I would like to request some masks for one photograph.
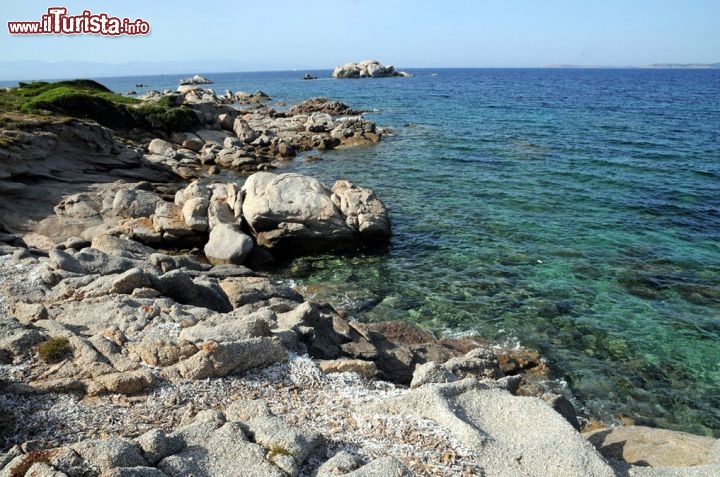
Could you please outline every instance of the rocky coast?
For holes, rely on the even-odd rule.
[[[175,118],[177,108],[194,114],[182,129],[134,124],[110,129],[103,115],[89,120],[62,113],[5,113],[0,143],[0,476],[333,476],[468,475],[505,476],[719,475],[720,444],[714,439],[644,427],[598,428],[584,435],[571,401],[543,386],[551,374],[540,356],[531,350],[500,348],[470,337],[438,338],[405,322],[361,323],[344,311],[304,296],[291,282],[268,271],[268,264],[304,254],[380,248],[391,239],[392,228],[387,206],[373,191],[344,177],[327,186],[315,178],[275,169],[307,151],[378,144],[385,131],[345,104],[317,97],[281,111],[271,108],[266,94],[217,93],[192,85],[173,92],[148,94],[144,102],[170,108],[163,117]]]

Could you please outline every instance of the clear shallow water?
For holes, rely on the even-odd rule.
[[[367,320],[407,319],[441,332],[475,332],[497,342],[518,339],[522,344],[540,349],[593,416],[610,419],[622,413],[644,423],[720,437],[720,70],[521,70],[485,69],[481,70],[421,70],[411,79],[301,81],[304,72],[213,74],[215,91],[261,89],[278,101],[293,102],[322,94],[374,112],[370,117],[395,133],[376,146],[323,153],[319,162],[293,161],[288,168],[317,176],[330,185],[340,177],[374,189],[391,210],[395,236],[386,252],[376,256],[314,257],[295,261],[290,270],[307,289]],[[103,79],[104,84],[122,93],[141,81],[156,89],[175,88],[177,77]]]

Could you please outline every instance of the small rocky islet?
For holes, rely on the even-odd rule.
[[[309,253],[371,249],[389,241],[392,232],[387,206],[370,190],[341,177],[330,187],[307,175],[273,172],[276,166],[305,151],[371,145],[380,141],[384,131],[345,104],[317,97],[280,112],[270,108],[264,92],[216,94],[195,84],[128,102],[84,81],[81,90],[53,92],[52,85],[36,86],[37,95],[22,96],[32,85],[5,92],[0,151],[0,425],[3,440],[0,475],[17,476],[252,476],[541,475],[545,476],[676,475],[718,475],[720,447],[715,439],[637,426],[598,429],[583,435],[572,402],[542,386],[551,376],[541,357],[532,350],[498,348],[469,337],[439,339],[406,322],[362,323],[325,303],[315,303],[265,267],[274,261]],[[83,118],[72,114],[78,105],[93,106]]]

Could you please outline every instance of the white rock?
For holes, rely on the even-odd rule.
[[[205,254],[210,263],[217,264],[231,263],[241,265],[254,247],[252,238],[247,235],[240,230],[239,226],[221,223],[215,226],[210,233],[209,239],[204,249]]]
[[[171,157],[175,157],[175,150],[172,145],[172,144],[164,140],[156,138],[152,140],[148,146],[148,149],[150,153],[162,156]]]

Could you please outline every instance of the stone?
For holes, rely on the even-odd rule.
[[[216,278],[220,280],[235,277],[254,276],[257,274],[252,270],[245,266],[230,264],[221,264],[213,266],[210,270],[205,273],[205,275],[211,278]]]
[[[131,352],[135,353],[143,362],[151,366],[167,367],[175,364],[180,361],[190,357],[198,352],[198,348],[191,343],[182,341],[175,343],[169,343],[162,341],[145,340],[131,344],[128,348]]]
[[[611,477],[616,474],[591,445],[561,416],[540,399],[514,396],[505,391],[485,385],[473,378],[450,383],[426,385],[412,390],[401,396],[371,403],[362,408],[362,412],[374,413],[409,414],[434,421],[448,431],[458,443],[474,451],[479,465],[485,469],[492,469],[492,475],[530,475],[557,476],[580,475],[590,477]]]
[[[225,149],[239,148],[243,147],[243,143],[240,139],[232,137],[227,137],[223,143],[224,150]]]
[[[311,356],[323,359],[336,359],[340,354],[340,345],[347,340],[335,331],[332,318],[326,315],[321,314],[315,306],[307,301],[291,310],[277,315],[278,328],[294,330],[299,338],[306,346]]]
[[[312,116],[317,113],[329,115],[331,118],[337,116],[353,116],[362,114],[362,111],[352,109],[348,105],[338,101],[322,97],[314,97],[295,105],[288,110],[288,114],[293,116],[304,115]],[[324,121],[325,116],[319,116],[319,121]]]
[[[207,341],[214,341],[220,343],[224,342],[239,341],[246,339],[272,335],[271,334],[268,321],[264,316],[264,312],[260,311],[228,322],[210,319],[202,321],[194,326],[183,329],[180,333],[180,339],[195,343],[201,343]],[[272,311],[267,311],[272,314]]]
[[[83,441],[72,445],[71,448],[85,460],[101,470],[106,470],[115,467],[128,467],[147,466],[148,462],[144,458],[140,449],[136,444],[129,440],[118,438],[110,438],[103,440],[95,439]]]
[[[199,476],[256,477],[286,477],[285,473],[265,459],[266,451],[260,446],[248,441],[239,423],[229,422],[209,433],[208,437],[198,444],[189,446],[181,452],[163,459],[157,467],[170,477],[180,477],[192,475]]]
[[[147,369],[140,369],[138,370],[120,373],[112,373],[103,375],[96,378],[97,383],[101,384],[101,388],[97,388],[92,392],[88,392],[88,394],[97,395],[107,393],[115,393],[128,395],[137,394],[143,391],[152,385],[155,381],[154,375]]]
[[[218,119],[217,121],[221,128],[227,131],[232,131],[233,129],[234,121],[237,116],[237,114],[226,113],[222,113],[218,115]]]
[[[343,474],[343,477],[379,477],[383,476],[390,477],[413,477],[414,475],[404,464],[394,457],[390,456],[378,458],[356,470]]]
[[[321,112],[314,112],[309,116],[305,125],[305,130],[309,132],[328,132],[334,128],[333,118],[330,114]]]
[[[338,246],[344,246],[356,242],[355,232],[347,226],[344,218],[331,199],[329,190],[318,180],[301,174],[289,173],[277,175],[266,172],[260,172],[249,177],[242,189],[245,195],[242,207],[242,213],[256,237],[258,244],[268,248],[284,251],[320,250]]]
[[[163,202],[157,204],[153,218],[153,222],[155,230],[162,233],[164,239],[180,238],[195,235],[196,232],[188,227],[184,220],[183,208],[173,203]]]
[[[148,146],[148,151],[152,154],[169,157],[175,157],[175,150],[172,145],[172,144],[164,140],[156,138],[151,141]]]
[[[633,465],[657,467],[681,467],[700,466],[712,463],[713,450],[718,451],[717,439],[676,431],[638,426],[626,426],[622,427],[599,429],[582,435],[597,448],[599,452],[607,458],[623,461]]]
[[[432,334],[422,329],[418,326],[408,322],[400,320],[387,321],[367,324],[364,327],[369,331],[379,333],[389,341],[405,345],[420,345],[436,341]]]
[[[15,355],[24,355],[35,351],[35,346],[46,339],[44,335],[38,329],[31,325],[23,325],[14,320],[2,320],[0,323],[0,350],[5,350]]]
[[[204,248],[204,251],[208,261],[214,265],[223,264],[232,264],[241,265],[245,260],[254,247],[253,239],[242,232],[239,226],[231,224],[221,224],[214,226],[209,235],[208,241]]]
[[[208,230],[208,209],[209,203],[207,198],[201,197],[194,197],[185,201],[182,207],[182,212],[185,224],[188,227],[192,230],[198,232],[204,232]]]
[[[75,451],[68,447],[62,447],[52,451],[48,463],[55,468],[67,473],[70,477],[87,475],[96,471],[96,469],[91,469],[91,464],[87,462]]]
[[[177,436],[169,436],[157,429],[153,429],[136,438],[135,441],[142,450],[146,459],[150,464],[155,465],[164,458],[181,451],[184,446],[183,440]]]
[[[192,279],[188,274],[181,270],[173,270],[158,277],[154,276],[151,277],[153,287],[165,295],[180,303],[211,309],[220,313],[225,313],[231,311],[233,307],[225,294],[217,282],[205,277],[199,277]]]
[[[542,396],[542,397],[551,407],[568,421],[577,431],[581,431],[581,426],[578,420],[575,408],[568,398],[562,395],[547,393]]]
[[[474,377],[480,379],[498,380],[505,375],[500,369],[494,353],[490,350],[482,348],[478,348],[469,352],[464,356],[450,358],[442,365],[459,378]]]
[[[65,473],[57,471],[50,466],[44,463],[38,462],[32,465],[23,476],[28,477],[69,477]]]
[[[459,378],[448,369],[445,367],[432,361],[426,363],[416,365],[414,370],[410,387],[413,389],[426,384],[435,383],[443,383],[455,381]]]
[[[233,421],[246,422],[254,418],[263,417],[268,417],[273,415],[266,401],[261,399],[255,399],[249,400],[241,399],[232,402],[227,408],[225,412],[228,421]]]
[[[173,439],[180,439],[184,447],[201,446],[211,437],[214,432],[225,424],[226,420],[224,415],[220,411],[207,409],[201,411],[196,414],[191,423],[183,426],[170,434],[169,437]],[[245,432],[240,432],[237,437],[242,440],[246,440]]]
[[[121,189],[116,194],[112,204],[113,210],[117,215],[126,218],[133,218],[148,217],[153,214],[158,203],[163,202],[162,198],[152,192],[136,189]]]
[[[337,181],[333,187],[331,199],[345,217],[346,223],[351,229],[355,230],[371,241],[373,238],[384,239],[389,237],[391,232],[388,212],[385,206],[371,190],[357,187],[350,181]]]
[[[122,238],[107,234],[102,234],[92,238],[91,247],[104,253],[110,255],[138,260],[145,260],[151,255],[157,252],[156,250],[133,240]]]
[[[254,368],[267,366],[287,359],[287,352],[277,338],[271,337],[260,337],[240,341],[219,343],[210,341],[203,343],[202,349],[191,357],[165,369],[164,374],[171,379],[183,378],[188,379],[205,379],[209,377],[221,377],[230,374],[238,374]]]
[[[162,232],[156,229],[152,218],[145,217],[125,220],[120,222],[117,227],[120,231],[131,239],[147,244],[159,244],[162,240]]]
[[[139,467],[134,467],[114,468],[107,471],[102,474],[102,477],[168,477],[167,475],[157,468],[153,467],[137,466]]]
[[[233,307],[237,308],[247,304],[268,300],[272,298],[282,298],[299,302],[302,300],[302,295],[287,287],[275,284],[268,278],[264,277],[250,276],[244,276],[225,279],[220,282],[220,286],[225,293]]]
[[[92,248],[86,248],[78,252],[70,253],[66,251],[54,250],[49,251],[50,266],[57,270],[64,270],[69,272],[87,275],[107,275],[125,272],[133,268],[137,268],[144,270],[153,271],[153,267],[148,264],[145,260],[140,260],[112,255],[109,255],[99,250]]]
[[[232,137],[232,133],[227,131],[219,130],[205,129],[201,130],[195,131],[195,134],[203,140],[207,146],[208,144],[212,145],[216,145],[220,147],[223,145],[225,138]]]
[[[212,231],[218,224],[233,224],[236,222],[236,218],[232,209],[226,202],[212,201],[207,209],[209,230]]]
[[[82,288],[86,297],[99,296],[107,294],[131,294],[137,289],[149,288],[153,285],[150,276],[144,271],[137,268],[132,268],[125,272],[100,278],[91,284]]]
[[[193,85],[212,84],[213,81],[202,76],[197,74],[193,76],[186,78],[180,80],[180,85],[182,86],[189,85]]]
[[[295,157],[297,153],[295,149],[291,144],[284,142],[280,142],[277,147],[277,154],[284,158],[290,158]]]
[[[175,197],[175,204],[182,207],[189,199],[198,198],[205,199],[209,201],[210,197],[210,191],[208,186],[196,180],[194,180],[183,189],[177,190]]]
[[[56,215],[80,219],[91,219],[100,216],[102,209],[102,199],[96,194],[79,193],[70,195],[65,198],[57,205],[54,208]]]
[[[348,63],[344,65],[335,67],[331,77],[340,79],[351,78],[377,78],[398,76],[401,77],[407,77],[411,76],[409,73],[397,70],[391,65],[386,66],[381,64],[376,60],[364,60],[357,63]]]
[[[257,416],[245,422],[248,430],[254,441],[273,453],[273,449],[281,449],[283,453],[292,456],[298,464],[302,464],[310,454],[323,444],[322,436],[318,433],[301,429],[284,421],[280,416]]]
[[[196,152],[200,151],[204,145],[204,141],[197,136],[191,133],[185,133],[185,139],[181,142],[182,147],[190,150]]]
[[[39,303],[27,303],[19,301],[15,303],[12,312],[13,316],[18,319],[21,323],[29,323],[48,318],[48,312],[44,305]]]
[[[360,459],[346,451],[340,451],[325,462],[318,468],[316,477],[336,477],[340,475],[344,475],[359,468],[363,464]]]
[[[245,143],[249,144],[256,140],[261,134],[257,131],[253,130],[246,120],[239,118],[235,118],[233,125],[233,131],[236,135],[238,139]]]
[[[153,253],[149,258],[149,262],[160,269],[163,273],[178,269],[183,269],[187,271],[208,271],[213,267],[201,260],[197,257],[193,255],[167,255],[159,253]]]
[[[332,360],[320,361],[319,365],[321,370],[326,374],[335,373],[340,373],[349,372],[356,373],[366,379],[373,379],[376,375],[378,371],[377,367],[374,362],[357,359],[338,359],[336,360]]]

